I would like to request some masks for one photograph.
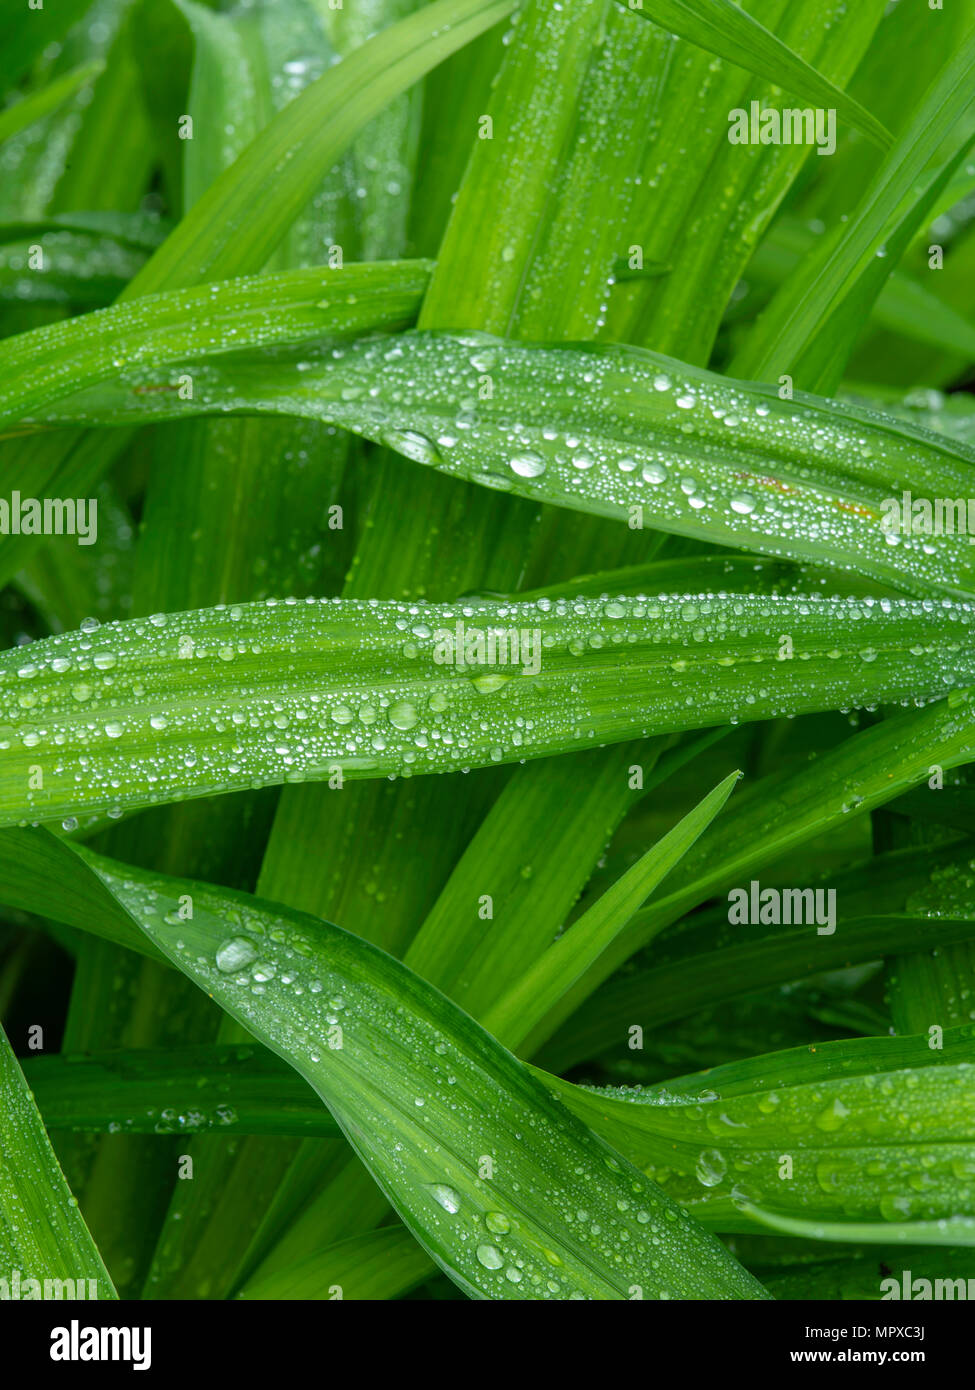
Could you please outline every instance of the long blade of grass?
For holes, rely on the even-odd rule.
[[[837,383],[859,325],[854,314],[862,314],[865,306],[859,287],[863,286],[871,304],[883,285],[885,245],[888,238],[897,246],[897,227],[913,236],[914,224],[970,146],[975,133],[971,111],[970,73],[975,56],[974,31],[935,78],[913,122],[891,151],[851,215],[778,293],[731,364],[733,373],[763,379],[784,374],[795,376],[800,385],[829,390]],[[893,255],[885,262],[892,269],[897,256]],[[844,317],[844,306],[849,298],[851,309]]]
[[[531,967],[521,973],[514,985],[490,1008],[484,1018],[484,1027],[513,1047],[517,1047],[579,977],[592,964],[723,807],[740,775],[734,771],[670,832],[654,846],[577,920]]]
[[[835,109],[856,129],[881,148],[887,148],[892,142],[892,136],[873,115],[793,52],[743,7],[732,0],[629,0],[627,8],[721,57],[763,77],[818,106]]]
[[[411,86],[435,65],[509,14],[514,0],[435,0],[354,50],[283,109],[230,168],[214,181],[128,289],[127,299],[210,279],[258,271],[314,193],[324,173],[334,164],[356,134],[394,98]]]
[[[974,615],[968,606],[949,602],[775,599],[741,595],[520,604],[416,605],[336,600],[235,605],[59,635],[0,656],[0,825],[114,811],[280,782],[408,775],[515,761],[636,737],[817,710],[935,699],[975,678],[967,631]],[[488,632],[527,633],[519,664],[488,662]]]
[[[632,350],[525,345],[483,337],[418,332],[314,354],[296,346],[287,362],[233,354],[212,356],[220,326],[210,315],[197,322],[206,294],[192,291],[29,334],[0,347],[0,364],[8,369],[7,419],[61,424],[80,419],[117,423],[191,415],[199,411],[268,411],[327,420],[394,448],[412,460],[494,489],[702,539],[850,569],[913,592],[970,592],[973,581],[968,534],[945,526],[935,540],[891,526],[889,507],[907,492],[917,499],[966,498],[974,456],[967,447],[870,410],[807,396],[783,400],[774,388],[728,380],[657,355]],[[304,280],[232,282],[213,296],[218,313],[251,309],[251,334],[289,342],[341,320],[339,304],[316,310],[308,271]],[[357,267],[385,307],[383,278],[412,272]],[[275,292],[285,309],[269,332],[265,315]],[[129,332],[108,347],[102,335],[109,319]],[[482,401],[478,384],[485,376],[500,388]],[[120,371],[113,364],[123,344],[133,365]],[[193,399],[181,400],[178,383],[191,376]],[[365,315],[365,301],[346,310],[345,323]]]
[[[118,1049],[102,1053],[59,1053],[27,1059],[23,1071],[48,1129],[83,1132],[161,1135],[204,1133],[337,1136],[340,1130],[308,1085],[275,1056],[251,1045],[210,1044],[168,1048]]]
[[[55,79],[42,89],[27,96],[19,102],[0,111],[0,141],[4,140],[52,112],[80,88],[97,77],[104,69],[104,62],[98,60],[80,66]]]
[[[736,798],[736,815],[717,836],[706,833],[675,870],[669,893],[638,912],[607,954],[611,968],[617,967],[673,923],[716,893],[749,881],[756,872],[764,873],[787,853],[847,821],[866,814],[932,777],[932,768],[950,769],[971,762],[974,752],[969,695],[963,695],[926,710],[904,714],[866,730],[786,777],[770,776]],[[536,1033],[532,1041],[538,1047],[610,973],[605,967],[582,982]],[[559,1061],[546,1049],[545,1064],[561,1071],[586,1031],[581,1022],[563,1030],[558,1041]],[[796,974],[806,973],[800,963],[805,953],[786,947]],[[881,923],[869,945],[876,954],[886,925]],[[767,952],[774,956],[771,943],[756,953],[757,970]],[[965,912],[955,940],[969,936]],[[828,951],[830,938],[817,936],[817,951]],[[910,914],[909,933],[918,933],[917,919]],[[584,1045],[591,1048],[594,1038],[589,1032]],[[872,913],[868,905],[861,915],[868,920]],[[903,903],[888,910],[896,917]],[[937,929],[948,932],[944,921]]]
[[[246,1299],[385,1300],[401,1296],[429,1277],[432,1267],[429,1257],[406,1229],[399,1225],[392,1225],[338,1242],[314,1253],[304,1261],[247,1286],[240,1296]]]
[[[112,1299],[116,1296],[107,1272],[64,1179],[25,1080],[5,1034],[0,1029],[0,1141],[4,1161],[0,1165],[0,1261],[6,1285],[5,1298],[70,1297]],[[22,1292],[12,1293],[9,1286],[12,1279],[19,1280]]]

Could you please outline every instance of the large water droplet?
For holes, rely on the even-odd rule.
[[[257,956],[256,946],[247,938],[238,937],[226,940],[217,950],[215,959],[218,969],[226,973],[233,973],[249,965]]]
[[[436,1202],[446,1211],[451,1214],[455,1214],[459,1211],[461,1204],[460,1195],[450,1186],[443,1184],[426,1184],[427,1189]]]
[[[720,1151],[712,1149],[700,1152],[694,1171],[698,1181],[704,1186],[710,1188],[718,1186],[723,1179],[727,1171],[727,1162],[723,1155]]]
[[[540,476],[545,472],[546,465],[544,460],[541,456],[531,453],[525,453],[511,457],[510,467],[517,475],[526,478],[532,478]]]
[[[428,438],[414,431],[404,430],[402,431],[386,431],[381,438],[387,446],[413,460],[423,464],[434,465],[440,462],[440,457],[434,445]]]
[[[399,701],[391,706],[389,712],[389,718],[394,727],[404,731],[414,727],[418,719],[418,714],[415,705],[408,701]]]

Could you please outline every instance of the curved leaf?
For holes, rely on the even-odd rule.
[[[339,793],[345,779],[440,772],[549,755],[640,736],[825,709],[929,700],[975,679],[975,649],[969,636],[975,613],[968,605],[907,600],[803,599],[721,595],[438,605],[346,600],[268,601],[82,628],[0,654],[0,826],[107,810],[111,816],[141,806],[282,782],[327,780]]]
[[[380,1186],[429,1255],[470,1297],[492,1299],[762,1298],[763,1290],[711,1236],[565,1109],[531,1073],[472,1019],[392,957],[330,924],[233,891],[145,873],[45,836],[44,851],[51,869],[69,885],[92,877],[154,947],[313,1085]],[[189,895],[193,916],[179,915]]]

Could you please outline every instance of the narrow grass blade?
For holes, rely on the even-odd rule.
[[[672,924],[713,895],[749,881],[755,873],[765,874],[786,854],[857,816],[862,816],[931,778],[933,766],[947,770],[975,760],[975,731],[970,694],[966,692],[926,710],[903,714],[859,733],[786,777],[772,775],[737,796],[734,819],[728,818],[715,833],[707,832],[676,868],[668,893],[637,913],[607,953],[599,971],[590,972],[538,1029],[531,1041],[538,1047],[610,973]],[[580,1021],[561,1031],[557,1063],[546,1049],[545,1064],[558,1071],[580,1056],[574,1049],[585,1033]],[[963,922],[958,939],[966,939],[969,930]],[[772,946],[756,953],[759,963]],[[815,937],[820,946],[833,938]],[[594,1038],[589,1033],[584,1044],[590,1047]],[[909,931],[916,934],[918,925],[912,921]]]
[[[97,77],[104,69],[103,61],[95,61],[78,67],[49,83],[46,87],[29,95],[19,102],[0,111],[0,141],[4,140],[52,112],[80,88]]]
[[[270,123],[247,150],[207,190],[128,289],[129,298],[225,276],[245,274],[259,270],[351,140],[383,108],[438,63],[511,12],[512,0],[437,0],[369,40],[316,81]]]
[[[429,1278],[434,1267],[422,1247],[403,1226],[392,1225],[327,1246],[298,1264],[249,1284],[240,1296],[252,1300],[385,1300],[398,1298]]]
[[[78,1132],[165,1135],[222,1132],[233,1134],[336,1137],[341,1131],[309,1086],[275,1056],[251,1045],[216,1044],[148,1049],[119,1049],[102,1053],[61,1053],[27,1059],[23,1071],[48,1128]]]
[[[596,961],[604,949],[723,807],[740,775],[735,771],[607,891],[547,950],[487,1012],[483,1026],[516,1049],[585,970]]]
[[[975,1217],[953,1216],[932,1221],[900,1222],[828,1222],[789,1216],[743,1201],[740,1211],[758,1225],[785,1235],[799,1236],[809,1240],[831,1241],[846,1240],[868,1245],[884,1245],[892,1241],[908,1247],[927,1246],[975,1246]]]
[[[544,956],[563,927],[619,823],[643,793],[634,789],[633,768],[649,781],[662,748],[656,744],[628,744],[616,749],[577,753],[516,769],[459,859],[447,884],[411,941],[405,956],[407,964],[478,1018]]]
[[[892,136],[877,119],[852,98],[841,91],[793,52],[744,8],[732,0],[629,0],[627,8],[729,61],[761,76],[820,107],[834,108],[856,129],[881,148],[887,148],[892,142]]]
[[[237,605],[121,623],[55,637],[0,655],[0,825],[139,807],[286,781],[327,780],[338,790],[346,779],[440,772],[544,756],[637,737],[826,709],[934,699],[975,679],[968,605],[904,600],[805,600],[740,595],[519,604],[418,605],[334,600]],[[504,634],[505,660],[498,666],[498,633]],[[494,633],[494,662],[489,662],[488,633]]]
[[[107,1272],[67,1186],[22,1073],[5,1034],[0,1030],[0,1137],[4,1157],[0,1170],[0,1265],[6,1283],[5,1298],[65,1297],[114,1299],[116,1295]],[[20,1292],[14,1294],[9,1285],[11,1280],[19,1280]]]
[[[970,74],[975,55],[975,36],[972,32],[932,84],[913,122],[891,151],[850,216],[776,296],[733,361],[731,369],[734,374],[762,379],[787,374],[796,378],[799,385],[828,390],[836,385],[852,344],[850,316],[842,317],[846,298],[862,312],[865,305],[856,297],[861,281],[875,298],[887,277],[877,272],[878,256],[884,257],[886,239],[893,238],[901,222],[913,234],[912,213],[919,215],[969,147],[975,133],[970,112]],[[918,199],[918,186],[923,174],[922,195]],[[888,258],[891,270],[897,257]]]

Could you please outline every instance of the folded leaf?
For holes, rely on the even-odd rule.
[[[580,1089],[547,1077],[548,1084],[580,1117],[709,1224],[726,1231],[748,1228],[751,1207],[808,1223],[830,1222],[832,1239],[858,1239],[857,1226],[865,1222],[947,1222],[957,1240],[968,1243],[953,1225],[955,1217],[975,1225],[975,1092],[970,1081],[975,1054],[975,1030],[970,1026],[943,1030],[943,1049],[932,1049],[930,1037],[843,1040],[723,1066],[656,1087]]]

